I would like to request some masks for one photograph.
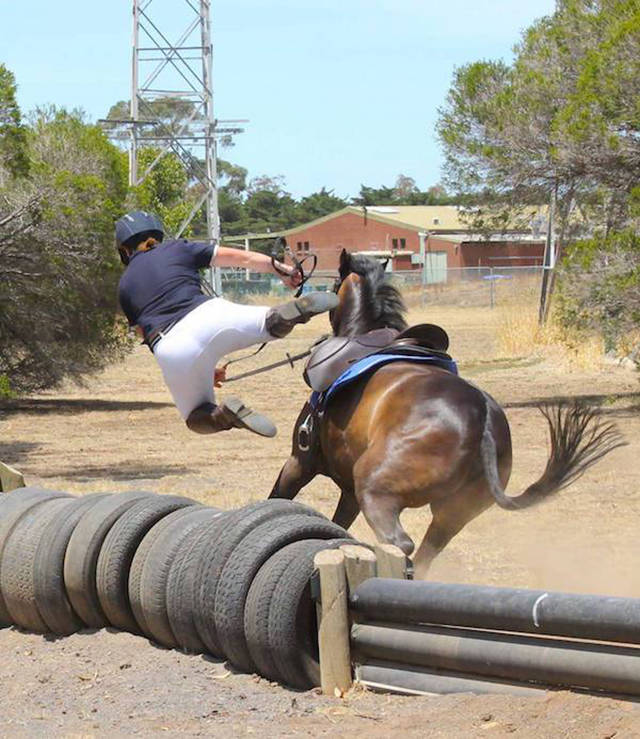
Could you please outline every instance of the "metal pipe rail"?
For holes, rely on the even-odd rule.
[[[537,634],[632,644],[640,644],[640,599],[551,592],[544,591],[378,578],[372,578],[363,583],[350,595],[350,607],[358,619],[413,624],[434,624]]]
[[[412,670],[415,666],[439,670],[446,670],[499,679],[587,689],[630,695],[640,695],[640,648],[571,641],[545,637],[529,637],[510,634],[501,634],[465,629],[363,623],[352,625],[351,644],[359,662],[382,661],[400,663]]]
[[[459,693],[519,695],[525,696],[538,695],[549,686],[519,683],[512,681],[506,682],[482,676],[431,669],[398,663],[377,661],[355,665],[355,677],[357,681],[374,690],[395,692],[410,695]]]

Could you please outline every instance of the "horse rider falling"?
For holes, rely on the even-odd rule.
[[[242,428],[270,438],[278,432],[270,419],[246,406],[239,398],[229,397],[221,404],[216,403],[214,388],[224,380],[224,372],[216,369],[219,360],[228,353],[286,336],[294,326],[335,307],[338,299],[331,293],[313,293],[275,307],[243,305],[203,294],[201,290],[199,270],[210,266],[247,268],[253,271],[278,274],[287,287],[296,288],[302,280],[300,271],[257,252],[236,250],[214,244],[177,239],[164,240],[164,229],[158,217],[144,211],[131,211],[115,223],[117,249],[126,270],[120,280],[118,290],[119,302],[131,326],[135,326],[157,360],[177,408],[190,430],[202,435],[235,428]]]

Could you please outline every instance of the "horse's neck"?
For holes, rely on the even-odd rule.
[[[384,295],[377,292],[377,288],[362,282],[357,285],[350,284],[348,292],[336,312],[332,325],[335,336],[353,337],[384,328],[392,328],[399,331],[407,327],[403,314],[404,308],[401,298],[393,292],[386,291]]]
[[[351,290],[341,306],[339,319],[333,327],[335,336],[348,337],[353,337],[367,333],[373,329],[381,327],[370,314],[362,288]]]

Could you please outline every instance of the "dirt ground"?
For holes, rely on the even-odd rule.
[[[635,703],[565,693],[541,692],[539,697],[487,696],[397,697],[358,691],[343,700],[290,691],[250,676],[230,673],[223,664],[158,648],[138,637],[105,631],[54,640],[6,629],[0,632],[0,736],[64,735],[105,736],[164,733],[186,735],[340,736],[347,732],[381,738],[396,732],[409,736],[640,737],[640,712]],[[599,406],[624,434],[629,445],[611,454],[574,485],[540,507],[526,512],[506,512],[495,507],[475,520],[449,545],[430,571],[433,580],[640,596],[640,467],[640,382],[632,370],[599,361],[579,368],[549,354],[514,356],[499,349],[496,338],[505,315],[498,309],[415,308],[409,319],[439,322],[450,331],[452,353],[460,363],[461,373],[489,391],[506,408],[514,440],[514,469],[508,492],[516,495],[543,471],[547,453],[546,426],[535,405],[538,401],[578,395]],[[141,489],[183,494],[220,507],[233,507],[266,497],[289,450],[291,426],[308,392],[298,372],[285,369],[229,385],[220,392],[238,394],[273,418],[281,431],[274,441],[236,431],[210,438],[190,434],[182,425],[149,352],[141,346],[122,363],[89,380],[85,387],[71,386],[0,406],[0,459],[23,470],[28,482],[81,494],[91,491]],[[318,318],[285,341],[267,348],[259,358],[237,365],[238,371],[302,350],[328,326]],[[326,478],[316,478],[299,497],[330,516],[337,500],[335,486]],[[430,521],[425,509],[405,512],[402,522],[417,544]],[[372,541],[372,533],[360,516],[351,531],[361,540]]]

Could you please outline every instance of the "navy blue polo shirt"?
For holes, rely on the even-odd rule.
[[[139,325],[147,336],[152,332],[180,319],[196,307],[210,298],[201,292],[199,269],[209,266],[215,252],[214,245],[198,242],[191,242],[183,239],[165,241],[151,250],[135,252],[119,283],[118,296],[121,307],[131,325]]]

